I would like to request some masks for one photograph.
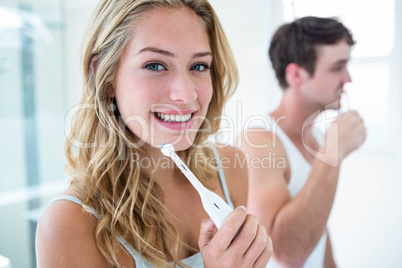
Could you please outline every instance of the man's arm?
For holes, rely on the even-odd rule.
[[[303,189],[295,198],[291,199],[287,186],[287,176],[289,165],[285,151],[280,141],[273,133],[249,130],[244,133],[241,147],[250,160],[249,179],[249,190],[248,207],[250,212],[256,215],[266,227],[273,241],[274,249],[274,257],[279,263],[293,267],[302,266],[315,247],[324,231],[334,198],[339,170],[320,161],[314,163],[309,177]],[[257,159],[263,159],[270,155],[275,155],[278,161],[281,156],[285,161],[285,168],[275,167],[265,168],[263,160],[259,167]],[[267,144],[267,148],[257,148],[253,145],[262,145]],[[277,146],[273,146],[272,140],[277,140]]]
[[[284,266],[295,267],[302,266],[317,244],[325,230],[328,218],[332,207],[337,186],[340,164],[345,157],[360,146],[365,138],[365,129],[360,118],[355,111],[340,115],[336,124],[328,130],[327,142],[324,146],[325,150],[324,158],[313,160],[311,171],[303,188],[292,200],[287,188],[287,172],[275,167],[269,168],[253,165],[249,170],[249,194],[248,203],[249,211],[256,215],[266,227],[272,239],[274,247],[274,258]],[[270,154],[279,157],[284,155],[287,160],[286,153],[280,141],[274,147],[272,141],[280,140],[272,133],[267,131],[259,132],[248,130],[243,133],[241,147],[244,152],[249,155],[250,159],[266,157]],[[256,145],[265,145],[269,145],[265,148],[256,148]],[[290,165],[286,159],[286,169]],[[338,165],[330,165],[336,162]]]

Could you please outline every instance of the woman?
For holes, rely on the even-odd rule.
[[[90,23],[83,63],[85,81],[81,108],[74,118],[71,134],[66,143],[67,170],[72,179],[69,189],[49,205],[39,221],[37,235],[37,257],[39,267],[162,267],[179,265],[185,267],[265,267],[271,255],[272,249],[270,239],[255,217],[246,213],[247,171],[236,166],[234,161],[237,150],[228,147],[219,151],[220,157],[229,159],[225,169],[212,165],[215,149],[205,144],[207,137],[218,130],[223,105],[235,89],[237,82],[237,69],[226,38],[211,5],[205,0],[104,0],[99,5]],[[203,209],[197,192],[172,161],[161,153],[160,148],[163,143],[170,143],[204,185],[238,208],[231,213],[218,231]]]

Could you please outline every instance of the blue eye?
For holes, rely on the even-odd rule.
[[[190,70],[199,71],[201,72],[207,70],[205,69],[210,69],[210,67],[208,65],[204,64],[197,64],[193,66],[190,69]]]
[[[153,71],[159,71],[167,69],[161,64],[157,63],[148,63],[150,64],[146,64],[145,67],[146,68]]]

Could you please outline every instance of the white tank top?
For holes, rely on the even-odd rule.
[[[254,121],[250,126],[250,128],[261,128],[269,130],[277,136],[283,144],[288,160],[291,174],[289,182],[287,186],[292,198],[298,194],[304,186],[311,170],[311,165],[306,160],[294,144],[279,126],[271,116],[262,116],[258,118],[258,122]],[[303,267],[306,268],[322,268],[324,265],[327,235],[325,231],[316,247],[306,261]],[[272,257],[267,266],[267,268],[276,268],[282,266],[278,265]],[[320,143],[319,139],[316,140]]]

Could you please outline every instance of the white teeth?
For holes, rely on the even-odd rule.
[[[166,122],[185,122],[191,119],[191,114],[181,115],[171,115],[165,114],[158,112],[156,113],[157,117]]]

